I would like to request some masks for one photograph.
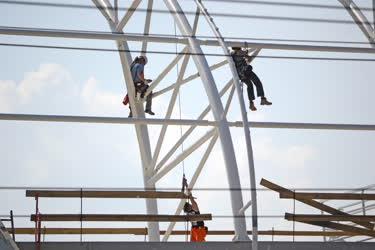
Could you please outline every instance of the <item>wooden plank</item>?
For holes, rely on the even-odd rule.
[[[84,234],[105,235],[118,234],[145,235],[149,234],[147,228],[82,228],[82,230],[79,228],[41,228],[41,234],[60,235],[73,235]],[[329,237],[350,236],[357,236],[362,234],[349,232],[337,231],[323,232],[325,231],[294,231],[268,230],[259,231],[259,235],[270,236],[305,236],[320,237],[325,236]],[[26,235],[35,235],[35,228],[15,228],[15,234]],[[236,233],[232,230],[209,230],[208,235],[233,235]],[[190,234],[190,231],[180,230],[172,231],[172,235],[183,235]],[[160,234],[164,235],[166,231],[161,230]],[[7,228],[8,232],[11,232],[12,228]],[[248,231],[248,234],[251,235],[253,231]]]
[[[184,193],[180,192],[172,192],[150,191],[82,191],[76,190],[78,191],[72,191],[50,190],[26,190],[26,197],[37,197],[35,196],[46,198],[107,198],[139,198],[162,199],[185,199],[188,197]]]
[[[329,206],[317,201],[309,199],[305,199],[295,198],[295,200],[297,200],[303,203],[311,206],[325,212],[329,213],[333,215],[347,215],[345,216],[351,215],[346,213]],[[290,193],[287,195],[291,196],[290,195],[294,197],[294,192],[285,188],[282,187],[269,181],[268,180],[262,179],[260,184],[263,186],[268,188],[279,193]],[[374,226],[372,223],[366,222],[358,222],[358,223],[353,221],[353,223],[356,223],[367,228],[371,230],[373,230]]]
[[[134,221],[132,222],[139,221],[144,221],[169,222],[173,221],[174,222],[197,221],[203,221],[212,220],[212,214],[188,215],[152,215],[130,214],[71,214],[40,214],[40,221]],[[35,213],[31,217],[31,221],[35,221]]]
[[[347,221],[364,222],[368,222],[375,221],[375,216],[371,216],[353,215],[321,215],[301,214],[295,214],[285,213],[285,219],[289,220],[304,221],[319,221],[323,222],[330,221]]]
[[[332,222],[322,222],[304,221],[297,221],[303,223],[317,226],[321,227],[330,228],[336,230],[340,230],[345,232],[354,233],[359,235],[366,236],[375,237],[375,231],[362,228],[360,228],[348,225]]]
[[[287,199],[310,199],[339,200],[375,200],[375,194],[371,194],[351,193],[316,193],[298,192],[294,192],[294,194],[289,192],[280,192],[280,198]]]

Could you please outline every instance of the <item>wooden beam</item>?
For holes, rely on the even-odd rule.
[[[289,192],[280,192],[280,198],[287,199],[311,199],[340,200],[375,200],[375,194],[371,194],[351,193],[311,193],[295,192],[293,195]]]
[[[345,232],[352,233],[360,235],[365,236],[375,237],[375,231],[362,228],[360,228],[348,225],[332,222],[324,222],[302,221],[297,221],[303,223],[317,226],[321,227],[330,228],[336,230],[340,230]]]
[[[297,200],[303,203],[311,206],[325,212],[329,213],[333,215],[344,215],[349,216],[350,214],[341,211],[317,201],[311,199],[307,199],[295,198],[295,200]],[[279,193],[279,194],[284,193],[294,197],[295,192],[292,191],[282,187],[267,180],[263,179],[262,179],[260,184],[263,186],[268,188]],[[357,222],[359,223],[352,221],[371,230],[373,230],[374,226],[372,223],[366,222]]]
[[[89,234],[103,235],[120,234],[143,235],[149,234],[147,228],[82,228],[82,230],[79,228],[41,228],[41,234],[60,235],[68,235]],[[268,230],[259,231],[259,235],[270,236],[305,236],[320,237],[325,236],[329,237],[350,236],[357,236],[362,234],[349,232],[335,231],[326,232],[322,231],[294,231]],[[35,235],[35,228],[15,228],[15,234],[26,235]],[[236,233],[232,230],[209,230],[208,235],[233,235]],[[173,235],[183,235],[190,234],[190,231],[182,230],[176,230],[171,233]],[[159,234],[165,234],[166,231],[161,230]],[[7,228],[8,232],[11,232],[12,228]],[[252,231],[246,232],[251,236]]]
[[[322,222],[333,221],[347,221],[364,222],[368,222],[375,221],[375,216],[371,216],[353,215],[321,215],[301,214],[295,214],[285,213],[285,219],[293,221],[293,220],[298,221],[318,221]]]
[[[177,222],[194,221],[203,221],[212,220],[212,214],[188,215],[156,215],[126,214],[66,214],[40,214],[40,221],[131,221],[135,222],[136,221],[143,221],[147,222],[151,221],[164,222],[169,222],[173,221]],[[30,217],[31,221],[35,221],[36,216],[34,214]]]
[[[144,191],[82,191],[76,190],[78,191],[69,191],[47,190],[26,190],[26,197],[36,197],[38,194],[38,197],[51,198],[111,198],[135,198],[158,199],[185,199],[188,197],[184,193],[180,192],[166,192]]]

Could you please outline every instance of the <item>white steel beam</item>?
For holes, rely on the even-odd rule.
[[[171,162],[155,173],[149,180],[149,182],[154,184],[155,183],[168,173],[191,154],[206,142],[217,133],[217,129],[215,128],[210,130],[206,133],[206,134],[196,141],[196,142],[186,149],[178,156]]]
[[[144,35],[149,35],[150,29],[151,20],[153,4],[153,0],[148,0],[147,12],[146,15],[144,31]],[[148,42],[145,39],[142,43],[142,48],[141,53],[142,55],[146,55]]]
[[[181,145],[189,136],[195,129],[198,126],[192,125],[180,138],[168,152],[162,159],[158,164],[156,167],[156,169],[160,169],[170,158],[176,151]],[[196,121],[200,121],[210,112],[211,108],[209,105],[206,108],[199,116],[196,120]],[[224,87],[219,94],[221,98],[227,91],[232,84],[232,80],[230,80]]]
[[[188,52],[188,46],[184,47],[182,51],[176,55],[176,56],[171,62],[159,75],[153,82],[149,87],[145,94],[145,97],[146,97],[155,89],[166,76],[176,65],[181,59],[184,55],[184,54]],[[153,94],[153,97],[155,97],[155,94]]]
[[[195,38],[191,36],[193,31],[177,0],[164,0],[164,2],[173,16],[182,35],[186,36],[190,36],[188,39],[190,52],[192,52],[192,57],[202,80],[212,111],[214,119],[219,123],[217,128],[222,149],[229,185],[230,187],[235,189],[241,187],[236,158],[235,155],[233,143],[228,124],[224,113],[224,109],[213,77],[205,57],[199,56],[204,54],[199,44]],[[244,218],[234,218],[234,227],[237,239],[240,241],[249,239],[246,230],[246,222]],[[243,205],[242,192],[231,192],[231,201],[233,214],[237,214],[239,210]]]
[[[206,150],[197,168],[192,177],[188,186],[188,189],[192,190],[194,187],[208,159],[213,148],[217,141],[219,135],[215,135],[211,140],[211,141]],[[166,231],[162,240],[163,241],[168,241],[170,235],[176,223],[171,221]],[[186,200],[181,200],[175,212],[175,215],[179,215],[183,209],[184,204]]]
[[[134,0],[124,16],[119,23],[116,28],[116,30],[121,31],[122,31],[134,13],[141,2],[143,0]]]
[[[80,31],[68,30],[44,29],[5,27],[0,27],[0,34],[5,35],[31,36],[44,37],[66,38],[81,39],[107,40],[132,41],[136,41],[140,42],[145,41],[159,43],[173,43],[188,44],[188,38],[179,38],[162,36],[150,35],[147,36],[122,33],[118,32],[117,33],[103,32]],[[304,51],[327,52],[357,53],[374,54],[375,48],[348,47],[332,46],[297,45],[291,44],[265,43],[258,43],[243,41],[226,41],[227,45],[231,47],[247,47],[263,49],[277,50]],[[195,39],[199,45],[214,46],[219,46],[218,40],[205,40]]]
[[[114,13],[115,21],[115,25],[117,25],[119,21],[119,17],[118,16],[119,12],[117,11],[119,11],[118,6],[118,0],[114,0]]]
[[[100,11],[102,14],[106,19],[109,23],[115,23],[116,21],[114,10],[111,4],[108,0],[92,0],[93,2]]]
[[[374,45],[375,40],[375,36],[374,29],[366,17],[361,11],[359,7],[355,4],[353,0],[338,0],[344,7],[351,16],[352,17],[354,22],[356,23],[368,40],[373,48],[375,48],[375,43]]]
[[[215,35],[217,39],[223,50],[223,52],[227,57],[228,62],[231,72],[233,76],[233,82],[236,89],[241,111],[242,118],[247,152],[248,163],[250,175],[250,179],[252,206],[252,250],[258,250],[258,231],[257,208],[256,186],[255,171],[253,155],[252,143],[250,133],[250,129],[247,116],[247,111],[244,100],[239,77],[237,73],[236,67],[228,49],[228,46],[224,40],[218,28],[209,14],[207,10],[203,4],[201,0],[195,0],[196,4],[201,10],[212,31]],[[249,237],[244,237],[242,232],[243,228],[237,228],[236,233],[235,240],[247,240]],[[241,215],[241,211],[244,207],[237,210],[232,206],[233,215],[237,216]],[[232,173],[233,175],[233,169],[227,168],[227,173],[229,179]],[[234,223],[239,225],[242,221],[237,221],[234,218]],[[231,191],[231,196],[235,197],[235,193]],[[246,229],[246,222],[245,224],[245,231]],[[242,195],[240,198],[242,199]]]
[[[217,133],[212,139],[205,152],[189,184],[188,189],[193,189],[195,184],[198,179],[207,160],[218,138],[218,137]],[[228,97],[225,109],[225,114],[227,114],[229,110],[229,108],[232,102],[234,93],[235,91],[235,86],[233,86]],[[167,241],[176,223],[171,221],[162,240],[163,241]],[[179,215],[183,209],[184,201],[185,200],[181,200],[176,210],[175,215]]]
[[[134,84],[130,70],[130,66],[132,62],[132,56],[126,40],[122,41],[116,40],[117,47],[119,51],[120,60],[122,67],[124,77],[127,88],[131,106],[134,118],[145,118],[145,114],[143,108],[143,103],[137,103],[135,100],[135,91]],[[155,185],[154,185],[148,181],[152,173],[152,169],[148,169],[151,159],[151,149],[150,140],[148,132],[147,124],[136,124],[135,128],[138,141],[141,158],[144,183],[145,187],[150,190],[155,190]],[[149,241],[160,241],[160,231],[158,222],[147,222],[149,230]],[[147,214],[158,214],[157,199],[145,199]],[[116,25],[114,18],[112,16],[112,21],[108,19],[108,22],[112,32],[123,32]],[[111,4],[104,1],[93,0],[97,7],[107,7]],[[104,16],[105,15],[101,9]]]
[[[171,97],[167,110],[165,117],[165,121],[166,120],[170,119],[179,93],[181,82],[185,74],[190,57],[189,55],[186,55],[184,59],[181,67],[181,71],[179,73],[177,81],[177,85],[176,85]],[[155,166],[157,161],[163,144],[166,132],[167,132],[168,124],[164,124],[161,129],[159,137],[157,141],[150,168],[154,169]]]
[[[173,90],[176,84],[177,83],[174,83],[169,86],[161,90],[154,93],[153,96],[154,97],[156,97],[166,93],[167,92]],[[181,85],[183,85],[198,78],[199,78],[199,73],[197,73],[195,74],[190,76],[185,79],[181,82]],[[219,63],[215,64],[211,66],[210,65],[210,70],[212,71],[217,69],[227,64],[227,60],[226,60]]]
[[[103,124],[110,124],[114,125],[118,124],[131,125],[137,124],[160,125],[167,124],[177,126],[200,126],[202,127],[217,126],[217,122],[213,121],[205,120],[170,119],[170,120],[161,119],[131,118],[109,117],[79,116],[46,115],[16,114],[12,114],[0,113],[0,121],[12,121],[35,122],[71,123]],[[375,125],[353,124],[340,124],[318,123],[293,123],[271,122],[251,122],[250,120],[249,125],[254,128],[271,129],[276,129],[321,130],[348,131],[375,131]],[[230,127],[243,127],[243,121],[237,121],[235,122],[228,122]]]

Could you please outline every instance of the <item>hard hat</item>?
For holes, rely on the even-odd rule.
[[[143,59],[145,62],[146,65],[148,62],[148,60],[146,56],[139,56],[139,59]]]

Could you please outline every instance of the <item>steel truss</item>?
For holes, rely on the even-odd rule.
[[[124,77],[135,119],[103,117],[89,117],[55,116],[0,114],[0,120],[101,123],[124,124],[131,124],[135,126],[141,158],[145,189],[154,191],[158,181],[166,175],[181,162],[209,141],[205,151],[191,180],[189,188],[193,188],[217,140],[221,142],[222,149],[226,167],[229,185],[232,190],[241,188],[236,159],[229,127],[243,127],[247,146],[248,160],[250,171],[250,182],[253,190],[252,199],[244,205],[241,192],[231,190],[231,201],[234,218],[235,240],[242,241],[249,240],[247,233],[245,218],[239,216],[251,205],[254,218],[252,222],[253,249],[257,249],[257,211],[255,187],[255,175],[249,127],[270,128],[347,130],[375,130],[375,125],[329,124],[257,123],[248,121],[237,73],[228,51],[229,46],[250,47],[254,58],[261,49],[328,52],[359,53],[375,54],[375,36],[373,27],[352,0],[338,0],[352,17],[367,38],[372,48],[354,47],[320,46],[245,42],[237,41],[225,41],[201,0],[196,0],[197,10],[194,23],[190,24],[177,0],[163,0],[166,6],[173,17],[183,38],[149,35],[152,18],[153,0],[148,0],[145,24],[143,31],[144,35],[132,35],[124,33],[124,29],[142,1],[134,0],[128,10],[121,19],[118,14],[118,0],[92,0],[108,23],[110,28],[111,32],[82,32],[78,31],[0,27],[0,34],[12,35],[88,39],[111,40],[115,42],[118,49]],[[154,97],[165,96],[170,90],[172,93],[164,119],[146,119],[143,109],[143,103],[135,100],[135,91],[129,67],[132,57],[128,41],[142,42],[141,54],[146,55],[148,50],[148,43],[176,43],[186,45],[167,66],[154,81],[146,95],[151,93],[182,59],[181,69],[175,83],[154,93]],[[175,120],[171,118],[181,86],[200,78],[206,92],[209,103],[196,120]],[[173,145],[165,156],[159,157],[167,130],[170,125],[190,126],[177,142]],[[224,52],[225,60],[221,62],[210,66],[204,56],[201,46],[221,46]],[[173,159],[173,155],[198,126],[213,126],[210,130]],[[228,64],[233,78],[219,91],[212,75],[213,71]],[[217,40],[202,40],[195,37],[200,15],[204,16]],[[226,115],[230,107],[235,91],[239,98],[242,117],[242,122],[227,122]],[[163,125],[155,148],[152,152],[148,130],[148,125]],[[158,222],[148,222],[149,241],[159,241],[161,236]],[[147,214],[158,214],[157,200],[153,199],[146,199]],[[198,73],[185,77],[185,72],[190,59],[194,60]],[[174,223],[170,223],[162,241],[166,241],[173,230]],[[182,212],[183,200],[176,209],[176,216]],[[211,111],[215,121],[203,120]],[[221,98],[229,92],[227,102],[224,107]]]

